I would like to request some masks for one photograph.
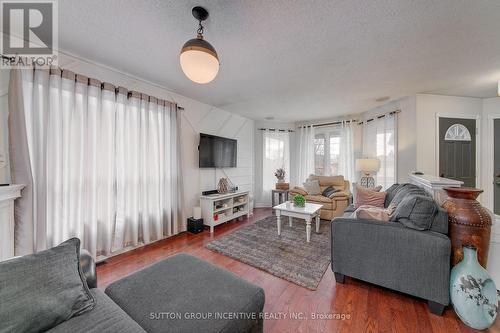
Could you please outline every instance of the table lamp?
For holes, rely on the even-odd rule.
[[[361,177],[360,182],[361,186],[368,188],[372,188],[375,187],[375,180],[373,176],[380,168],[380,161],[377,159],[356,159],[355,166],[357,172],[362,172],[363,176]]]

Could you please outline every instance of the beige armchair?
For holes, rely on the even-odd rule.
[[[312,180],[318,180],[322,192],[325,189],[330,186],[341,191],[334,193],[332,199],[321,195],[310,195],[304,188],[296,186],[289,191],[291,201],[293,201],[293,197],[298,194],[305,196],[307,202],[321,204],[323,207],[320,212],[321,219],[331,220],[332,219],[343,215],[345,210],[349,206],[352,196],[350,189],[349,181],[345,180],[343,176],[321,176],[311,175],[309,179]]]

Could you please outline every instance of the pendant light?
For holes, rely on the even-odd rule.
[[[199,22],[199,26],[197,32],[197,37],[186,42],[183,46],[180,55],[180,63],[183,73],[192,81],[201,84],[205,84],[211,82],[217,75],[219,68],[219,61],[217,53],[213,46],[203,38],[203,27],[202,22],[208,18],[209,14],[207,10],[202,7],[197,6],[192,9],[192,14]]]

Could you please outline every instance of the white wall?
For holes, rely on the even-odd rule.
[[[8,143],[8,96],[9,74],[9,70],[0,70],[0,159],[5,159],[5,164],[3,168],[0,164],[0,184],[6,184],[10,183],[10,168],[8,156],[8,150],[9,152]]]
[[[402,111],[398,114],[397,123],[397,153],[397,182],[402,183],[408,181],[408,174],[416,170],[417,165],[416,161],[417,143],[416,129],[415,125],[416,119],[416,99],[414,95],[389,102],[379,107],[367,111],[361,114],[361,119],[368,119],[396,110]]]
[[[482,182],[484,191],[482,203],[491,210],[493,210],[493,179],[494,174],[493,163],[494,163],[493,158],[493,119],[500,118],[500,97],[483,99],[482,133],[481,140],[482,140],[481,151],[483,157],[482,161],[484,165],[482,169]]]
[[[493,119],[500,118],[500,97],[483,99],[482,132],[482,143],[481,147],[483,167],[482,168],[482,181],[484,192],[482,195],[482,204],[487,208],[493,211],[494,196],[493,195],[494,188],[493,183],[494,170],[493,151],[494,146]],[[498,290],[500,287],[500,219],[497,215],[495,219],[492,231],[488,264],[488,270],[494,278]]]
[[[183,158],[184,193],[185,208],[184,212],[187,217],[192,216],[192,207],[199,204],[199,196],[202,190],[215,189],[218,179],[223,176],[223,171],[212,169],[198,169],[198,148],[200,132],[238,139],[238,153],[237,168],[225,169],[225,171],[232,181],[243,190],[249,190],[253,192],[254,174],[254,121],[252,120],[200,102],[172,92],[163,87],[142,80],[105,66],[68,56],[60,53],[59,66],[68,70],[133,90],[139,91],[152,96],[176,102],[185,109],[182,113],[181,127],[182,133],[181,139]],[[6,128],[0,128],[0,147]],[[5,112],[2,103],[2,107],[0,115],[3,119]],[[3,85],[0,85],[0,92],[2,92]],[[0,103],[4,102],[0,98]]]
[[[256,121],[255,126],[254,139],[255,145],[255,207],[270,207],[272,203],[263,197],[262,181],[263,169],[263,134],[260,128],[288,129],[296,131],[295,127],[295,123],[267,121]],[[288,179],[291,181],[296,178],[295,174],[297,170],[295,160],[296,162],[296,132],[291,132],[290,134],[290,170],[285,170],[288,174]],[[289,185],[293,186],[292,183]]]
[[[416,98],[417,136],[417,166],[419,171],[435,175],[437,174],[438,158],[436,150],[437,136],[437,116],[454,117],[477,118],[478,152],[478,181],[476,185],[485,191],[479,196],[479,200],[488,210],[493,210],[493,187],[492,183],[493,169],[493,135],[492,120],[495,116],[500,117],[500,98],[482,99],[478,98],[419,94]],[[498,289],[500,287],[500,222],[497,216],[493,223],[487,271],[492,275]]]
[[[437,175],[439,162],[437,154],[437,117],[455,117],[472,118],[481,117],[482,111],[482,99],[478,98],[436,95],[424,94],[418,94],[416,97],[416,113],[417,143],[417,169],[426,174]],[[481,186],[480,182],[476,185]],[[480,130],[476,133],[479,135]]]

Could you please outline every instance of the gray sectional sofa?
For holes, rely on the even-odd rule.
[[[0,307],[0,332],[37,332],[44,331],[52,333],[94,333],[195,332],[263,332],[262,312],[265,300],[263,289],[241,279],[233,274],[188,254],[177,254],[109,285],[104,291],[97,288],[97,280],[94,260],[85,250],[79,251],[79,239],[72,239],[57,247],[28,256],[16,258],[0,264],[0,297],[2,301]],[[19,278],[29,273],[33,276],[31,281],[23,281]]]
[[[389,222],[352,218],[354,208],[347,209],[343,217],[333,219],[331,223],[331,253],[332,267],[337,283],[344,283],[344,276],[348,276],[411,295],[427,300],[431,313],[440,314],[449,303],[449,282],[451,245],[448,236],[448,217],[446,212],[436,204],[432,214],[432,207],[424,208],[431,212],[418,211],[421,207],[415,202],[421,199],[428,204],[430,196],[423,189],[411,184],[396,184],[387,190],[385,207],[402,205],[406,204],[412,211],[402,209],[397,219]]]

